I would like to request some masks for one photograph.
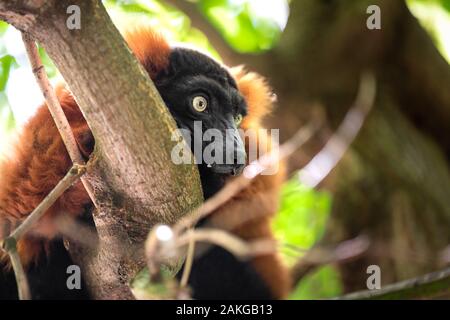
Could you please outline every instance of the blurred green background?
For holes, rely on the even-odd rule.
[[[282,34],[288,18],[289,10],[289,1],[279,0],[200,0],[195,2],[199,10],[222,35],[235,51],[256,54],[274,47]],[[14,134],[31,115],[42,100],[29,68],[19,33],[5,23],[0,22],[0,156],[6,156],[13,140]],[[299,258],[305,251],[316,243],[323,233],[333,200],[329,193],[313,190],[301,185],[296,178],[284,184],[280,213],[272,225],[282,246],[282,254],[290,265]],[[220,55],[212,46],[205,35],[199,30],[193,27],[189,18],[183,13],[163,1],[145,0],[130,1],[120,0],[105,0],[104,2],[114,22],[122,30],[137,23],[154,25],[172,41],[186,42],[208,51],[220,60]],[[442,54],[450,63],[450,0],[408,0],[409,8],[429,33]],[[333,266],[326,266],[307,276],[291,295],[291,299],[304,299],[327,298],[339,295],[342,291],[339,276]],[[40,52],[49,75],[54,82],[60,81],[60,76],[42,48]]]

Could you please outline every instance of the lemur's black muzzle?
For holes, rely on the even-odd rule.
[[[228,120],[228,128],[225,130],[221,147],[223,151],[223,162],[219,162],[211,163],[210,167],[213,172],[220,174],[227,174],[236,176],[241,174],[246,164],[246,155],[245,146],[243,141],[235,124],[234,125],[234,120],[231,116]]]

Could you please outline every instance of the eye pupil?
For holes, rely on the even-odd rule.
[[[195,110],[199,112],[201,112],[205,111],[206,108],[208,103],[206,98],[202,96],[195,96],[192,101],[192,105]]]

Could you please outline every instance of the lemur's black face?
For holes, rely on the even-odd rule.
[[[169,68],[160,73],[155,81],[156,86],[180,129],[187,129],[190,134],[192,151],[200,163],[201,170],[208,170],[221,175],[239,174],[243,169],[245,162],[245,147],[237,129],[242,119],[247,114],[247,107],[245,101],[238,90],[236,83],[227,70],[210,58],[196,51],[182,48],[177,48],[171,51]],[[223,152],[220,157],[216,157],[213,146]],[[201,129],[204,136],[193,134]],[[214,159],[208,159],[204,154],[212,154]],[[201,163],[198,157],[203,155]],[[201,153],[194,148],[201,149]]]

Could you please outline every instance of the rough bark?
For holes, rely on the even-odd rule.
[[[171,135],[177,127],[147,74],[131,54],[124,41],[112,23],[100,1],[89,0],[67,1],[45,0],[24,1],[0,1],[0,18],[33,36],[45,49],[58,68],[74,95],[95,137],[96,148],[88,170],[88,179],[92,185],[98,209],[93,216],[99,239],[97,247],[88,254],[86,250],[72,244],[73,252],[80,261],[91,290],[96,298],[130,298],[131,294],[127,285],[128,281],[144,264],[141,246],[149,229],[156,223],[172,223],[201,202],[202,196],[198,173],[195,166],[175,166],[169,156],[175,142],[171,141]],[[81,8],[81,30],[69,30],[66,25],[67,7],[75,4]]]

